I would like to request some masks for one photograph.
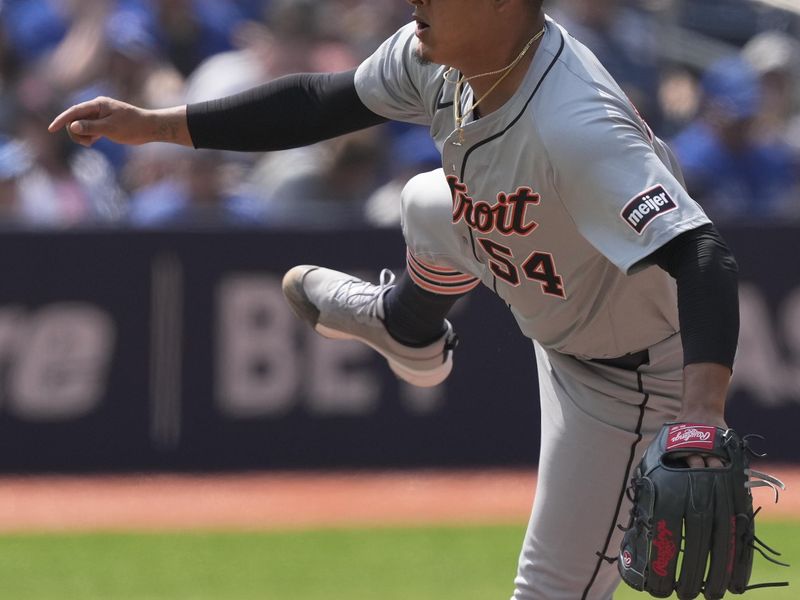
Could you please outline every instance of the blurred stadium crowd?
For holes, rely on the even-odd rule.
[[[410,7],[402,0],[0,0],[0,226],[6,228],[151,227],[190,227],[216,225],[307,228],[359,224],[394,226],[399,220],[399,191],[410,175],[439,166],[439,156],[423,128],[392,123],[306,148],[261,154],[196,151],[163,143],[130,148],[103,141],[88,149],[72,144],[64,134],[48,135],[46,125],[68,105],[104,94],[149,108],[201,101],[234,93],[288,73],[352,69],[410,17]],[[746,219],[750,221],[800,220],[800,7],[794,0],[548,0],[547,11],[600,57],[659,135],[669,141],[679,157],[692,193],[718,221]]]

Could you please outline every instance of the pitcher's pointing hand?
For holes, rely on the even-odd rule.
[[[137,145],[155,141],[170,142],[190,146],[192,145],[186,121],[186,106],[154,110],[143,109],[118,100],[106,97],[100,97],[75,105],[64,111],[49,125],[48,130],[53,133],[65,128],[71,139],[87,148],[103,137],[120,144]]]

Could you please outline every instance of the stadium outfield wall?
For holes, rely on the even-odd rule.
[[[398,231],[358,230],[344,232],[220,231],[184,232],[91,231],[56,233],[6,232],[0,237],[0,263],[4,277],[0,292],[0,472],[76,472],[152,470],[209,470],[494,466],[526,466],[536,463],[539,425],[532,344],[520,335],[506,306],[483,288],[458,303],[453,318],[461,340],[452,377],[437,389],[418,389],[400,383],[371,351],[357,344],[323,340],[292,315],[279,290],[282,273],[295,264],[321,264],[375,278],[383,265],[399,273],[404,267],[404,245]],[[800,268],[796,252],[800,229],[788,227],[739,227],[723,231],[740,261],[742,333],[727,420],[743,432],[764,433],[768,439],[759,445],[773,460],[800,461],[800,453],[793,439],[793,425],[800,420]]]

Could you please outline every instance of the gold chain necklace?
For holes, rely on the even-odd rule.
[[[522,59],[533,44],[544,35],[547,27],[544,27],[532,37],[513,61],[507,66],[500,69],[467,77],[461,76],[456,82],[448,78],[449,74],[454,70],[451,66],[443,75],[446,82],[455,84],[453,104],[455,126],[458,133],[458,140],[455,144],[460,145],[464,142],[463,125],[464,119],[476,110],[479,104],[490,95],[511,72],[514,68]],[[495,83],[462,114],[461,111],[461,96],[463,85],[475,79],[501,74]]]

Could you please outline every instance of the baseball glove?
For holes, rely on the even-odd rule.
[[[633,504],[631,515],[620,549],[618,567],[624,581],[636,590],[649,592],[653,596],[665,598],[676,592],[680,600],[696,598],[701,592],[707,600],[723,598],[726,591],[739,594],[756,587],[789,585],[785,582],[749,585],[754,549],[772,562],[783,565],[768,554],[780,555],[755,537],[752,487],[768,486],[774,489],[776,503],[779,489],[785,486],[777,479],[749,468],[750,456],[759,456],[750,447],[748,441],[752,436],[739,437],[733,430],[685,423],[666,423],[645,453],[632,479],[628,492]],[[713,455],[722,459],[723,468],[689,468],[684,459],[689,454]]]

